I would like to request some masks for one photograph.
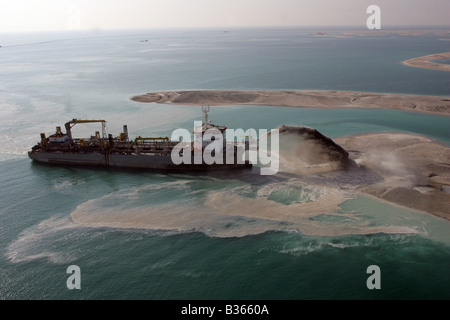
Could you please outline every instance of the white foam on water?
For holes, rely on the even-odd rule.
[[[60,264],[69,262],[75,259],[75,258],[71,252],[62,252],[53,248],[57,248],[57,246],[52,245],[52,239],[58,234],[77,227],[69,218],[53,217],[43,221],[36,225],[29,227],[19,234],[18,238],[7,246],[5,256],[11,262],[15,263],[31,261],[32,260],[44,258],[49,260],[54,263]]]
[[[12,157],[22,157],[28,154],[26,153],[31,150],[30,146],[33,142],[28,137],[20,136],[0,135],[0,154],[9,155]]]
[[[356,235],[355,237],[345,238],[313,237],[315,238],[304,237],[292,239],[279,247],[268,247],[261,250],[266,250],[294,256],[302,256],[321,251],[322,250],[345,250],[350,248],[365,247],[376,247],[382,245],[386,241],[394,245],[407,243],[415,234],[405,233],[395,233],[386,235],[386,238],[368,237]]]

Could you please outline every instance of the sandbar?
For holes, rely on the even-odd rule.
[[[435,114],[446,115],[450,115],[450,97],[421,95],[373,93],[344,91],[310,90],[268,91],[211,90],[196,90],[194,91],[176,91],[154,92],[133,96],[132,100],[138,102],[171,104],[184,105],[205,105],[214,106],[237,105],[258,105],[317,108],[381,108],[405,110]]]
[[[422,68],[432,69],[446,71],[450,71],[450,64],[444,64],[435,62],[435,60],[450,59],[450,52],[445,52],[447,53],[441,53],[428,55],[411,59],[404,61],[403,60],[403,64],[410,66]]]

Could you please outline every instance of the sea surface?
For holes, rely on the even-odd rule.
[[[360,195],[338,185],[319,184],[291,175],[260,176],[255,170],[214,175],[171,174],[125,170],[99,169],[41,165],[32,162],[26,154],[39,139],[39,133],[53,134],[55,128],[74,118],[107,120],[108,133],[119,135],[124,124],[128,125],[130,137],[169,135],[176,128],[192,129],[194,120],[202,120],[201,107],[137,103],[129,99],[134,95],[158,91],[202,89],[266,90],[319,89],[450,96],[450,73],[406,66],[400,62],[415,57],[449,51],[449,43],[433,33],[411,37],[400,33],[365,35],[330,29],[321,37],[316,29],[247,29],[216,29],[152,30],[0,34],[0,299],[368,299],[450,299],[450,221]],[[450,117],[383,109],[304,109],[260,106],[211,107],[210,120],[237,129],[272,129],[284,124],[313,127],[331,138],[371,132],[402,132],[420,134],[450,146]],[[381,289],[367,289],[367,268],[373,264],[380,268]],[[81,272],[81,289],[69,290],[67,267],[77,265]],[[74,127],[74,135],[87,137],[100,129],[94,125]],[[332,210],[325,203],[337,194],[346,199]],[[79,223],[77,216],[100,218],[100,224]],[[284,220],[283,215],[297,214],[304,217],[296,224]],[[150,216],[154,224],[135,227]],[[136,223],[131,228],[127,223],[127,216]],[[325,206],[313,206],[318,201]]]

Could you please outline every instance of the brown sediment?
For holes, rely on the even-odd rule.
[[[400,94],[367,93],[363,92],[311,90],[275,91],[250,91],[216,90],[199,90],[195,91],[183,91],[161,92],[149,93],[135,96],[131,98],[134,101],[141,102],[186,105],[207,105],[211,106],[234,105],[258,105],[321,108],[383,108],[405,110],[428,113],[450,115],[450,97]]]
[[[414,58],[402,62],[406,65],[415,67],[432,69],[446,71],[450,71],[450,64],[445,64],[434,62],[433,61],[437,60],[446,59],[450,59],[450,52],[445,53],[432,54],[430,55]],[[449,40],[447,39],[441,39],[444,40]]]
[[[196,197],[188,198],[180,202],[155,204],[147,206],[129,207],[110,205],[111,200],[134,201],[136,193],[164,188],[176,188],[185,192],[192,192],[188,186],[192,180],[179,180],[158,184],[147,185],[130,191],[109,194],[97,199],[92,199],[78,206],[71,216],[74,222],[80,225],[91,227],[141,228],[157,230],[173,230],[180,232],[202,231],[214,236],[229,237],[243,236],[277,230],[298,230],[306,235],[332,236],[353,234],[402,233],[414,234],[419,232],[415,227],[396,225],[373,225],[359,219],[350,212],[338,212],[342,203],[360,194],[380,199],[394,204],[432,214],[450,220],[450,194],[442,188],[450,186],[450,148],[436,143],[428,138],[410,134],[396,133],[376,133],[339,138],[329,141],[312,129],[289,127],[281,127],[280,136],[289,136],[294,140],[318,142],[323,148],[315,151],[321,153],[331,148],[332,155],[337,152],[342,155],[324,161],[341,161],[348,156],[360,167],[338,172],[346,177],[353,176],[345,182],[355,182],[354,187],[338,188],[326,174],[314,175],[308,177],[316,177],[320,183],[309,183],[304,171],[297,175],[294,170],[283,172],[291,173],[260,187],[254,197],[243,196],[248,187],[228,187],[222,190],[209,190],[200,202]],[[310,195],[305,199],[287,204],[271,200],[268,195],[287,187],[302,188]],[[320,217],[324,215],[336,217],[337,221],[330,223],[320,223]],[[367,170],[376,173],[376,179],[364,179]]]

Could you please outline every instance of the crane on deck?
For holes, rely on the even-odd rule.
[[[103,139],[107,139],[106,126],[106,120],[85,120],[77,119],[73,119],[65,124],[66,133],[72,141],[72,137],[71,130],[76,124],[89,123],[102,123],[102,137]]]

